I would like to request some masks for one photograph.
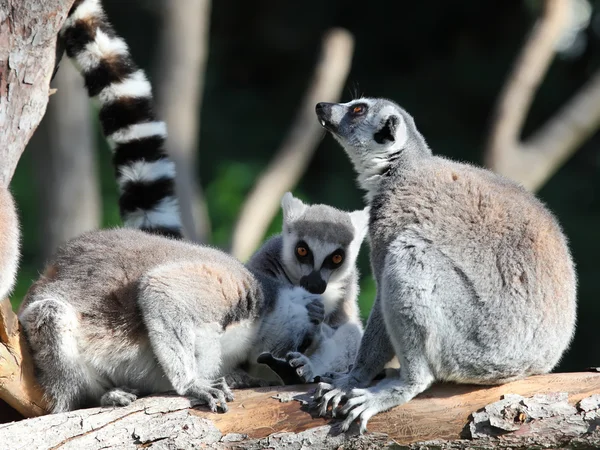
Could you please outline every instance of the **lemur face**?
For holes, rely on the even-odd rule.
[[[368,209],[348,213],[325,205],[307,205],[287,192],[281,201],[284,214],[282,259],[287,275],[294,284],[298,284],[313,294],[321,294],[325,292],[329,283],[342,279],[354,267],[359,250],[368,226]]]
[[[384,160],[403,147],[408,138],[407,127],[400,107],[389,100],[362,98],[346,103],[317,103],[316,112],[319,121],[323,127],[333,135],[344,148],[359,171],[363,171],[377,163],[380,159]]]

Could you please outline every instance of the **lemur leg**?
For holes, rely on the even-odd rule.
[[[37,378],[44,389],[50,404],[52,413],[71,411],[80,407],[89,399],[100,397],[104,389],[97,381],[88,376],[77,345],[79,325],[78,317],[71,305],[61,299],[42,297],[30,303],[18,316],[24,330],[35,361]]]
[[[348,400],[339,413],[347,416],[341,428],[346,431],[354,420],[359,419],[361,433],[365,431],[369,419],[376,414],[407,402],[430,386],[435,378],[429,360],[428,352],[437,351],[425,348],[426,342],[433,342],[433,337],[425,333],[436,333],[437,302],[434,297],[436,290],[436,268],[428,259],[427,249],[416,248],[416,246],[407,246],[394,259],[390,258],[381,278],[382,282],[379,287],[381,291],[381,309],[385,322],[385,327],[400,363],[399,377],[386,379],[374,386],[364,389],[352,389],[346,396]],[[428,323],[432,328],[428,328],[423,325]]]
[[[354,361],[361,341],[362,333],[360,325],[355,323],[349,322],[332,331],[331,335],[322,339],[313,353],[309,355],[298,352],[291,352],[287,354],[286,358],[291,366],[295,368],[298,375],[306,382],[311,382],[317,376],[327,376],[327,372],[331,372],[342,373],[347,372],[350,366]]]
[[[154,353],[166,376],[177,394],[196,398],[206,404],[212,412],[216,412],[218,407],[224,412],[228,410],[226,402],[233,400],[233,396],[223,379],[214,380],[218,377],[220,362],[220,346],[218,340],[217,325],[206,324],[199,326],[188,319],[189,315],[182,311],[168,298],[158,300],[154,299],[140,299],[139,303],[148,332],[149,339]],[[169,308],[163,307],[169,303]],[[157,303],[162,308],[157,308]]]
[[[365,330],[355,362],[351,371],[336,378],[325,379],[326,382],[319,383],[315,393],[315,400],[320,401],[319,412],[323,417],[326,413],[331,402],[333,415],[339,403],[346,393],[356,387],[366,387],[376,375],[382,371],[386,363],[391,360],[394,355],[394,348],[388,336],[381,308],[381,295],[378,287],[377,295]]]

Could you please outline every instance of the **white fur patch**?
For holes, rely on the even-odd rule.
[[[119,144],[126,143],[131,141],[154,136],[158,136],[163,138],[167,138],[167,130],[165,122],[159,121],[152,122],[147,122],[135,124],[120,130],[107,137],[113,149]]]
[[[253,348],[258,335],[260,325],[259,321],[245,320],[228,326],[220,339],[222,364],[221,371],[229,371],[242,361],[246,359],[249,351]]]
[[[151,162],[143,161],[136,161],[129,165],[119,167],[119,173],[118,180],[121,190],[127,182],[134,181],[151,182],[163,178],[169,178],[174,179],[176,174],[174,161],[164,160],[159,160]]]
[[[173,197],[165,197],[153,210],[145,210],[139,209],[132,213],[128,214],[124,221],[124,226],[131,228],[140,228],[160,226],[171,228],[181,228],[181,223],[179,215],[179,210],[177,198]]]
[[[102,90],[98,96],[101,103],[108,103],[122,97],[132,97],[136,98],[143,97],[151,97],[152,93],[151,86],[144,73],[142,70],[138,70],[126,79],[119,83],[114,83]]]
[[[99,17],[103,15],[103,10],[101,4],[99,0],[85,0],[80,4],[71,16],[67,18],[61,30],[63,34],[65,30],[73,26],[78,20],[87,19],[93,17]]]
[[[84,72],[89,72],[98,66],[103,59],[119,55],[128,55],[129,51],[126,43],[123,39],[116,37],[111,37],[101,30],[99,28],[96,32],[95,40],[87,45],[84,51],[80,52],[75,59],[80,69]]]

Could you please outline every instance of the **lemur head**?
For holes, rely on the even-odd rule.
[[[430,155],[431,153],[423,137],[416,128],[413,118],[403,109],[392,101],[385,99],[360,98],[346,103],[317,103],[316,113],[320,123],[342,146],[350,158],[357,172],[360,186],[368,192],[368,198],[372,198],[379,185],[381,178],[395,163],[408,161],[416,157]]]
[[[282,258],[287,275],[294,284],[298,284],[313,294],[322,294],[326,290],[328,283],[342,279],[355,268],[355,262],[368,227],[369,216],[367,208],[349,213],[326,205],[307,205],[288,192],[282,197],[283,219],[283,241]]]

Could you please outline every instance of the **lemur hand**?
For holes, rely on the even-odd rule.
[[[325,314],[324,304],[320,298],[316,298],[309,302],[306,306],[308,313],[309,318],[311,322],[317,325],[323,322]]]

